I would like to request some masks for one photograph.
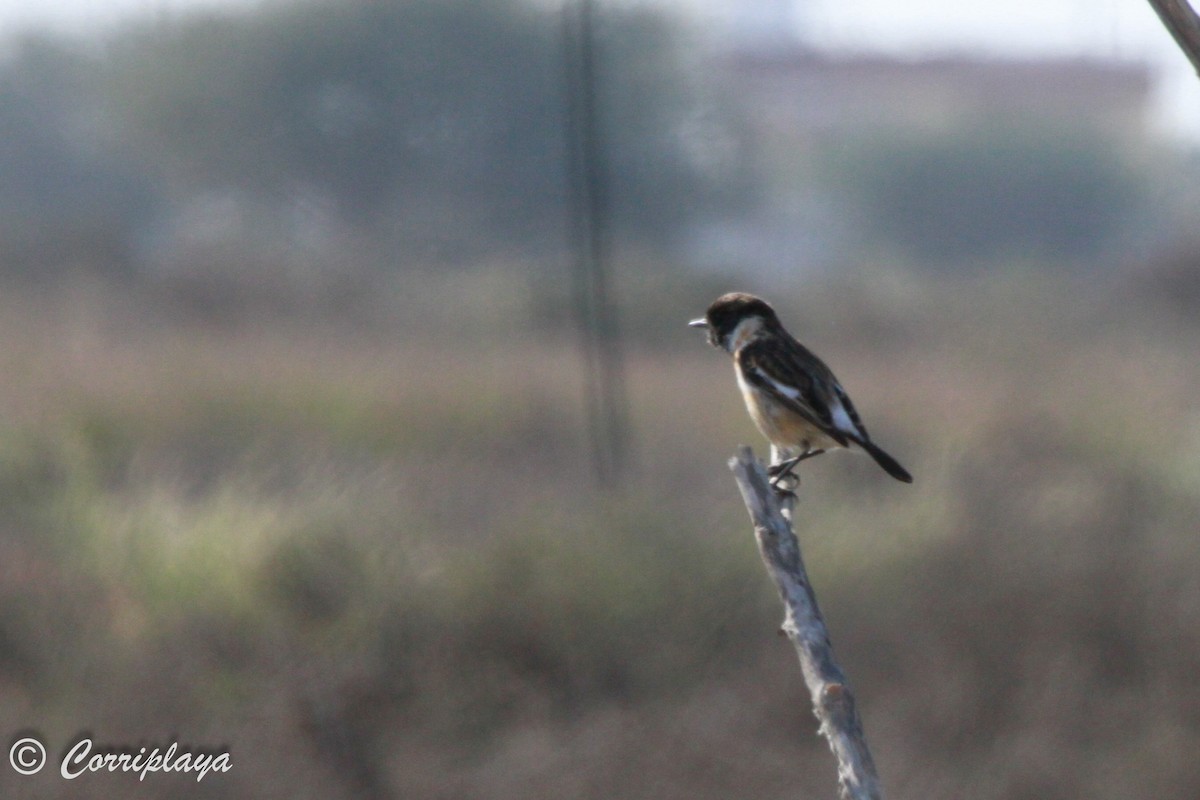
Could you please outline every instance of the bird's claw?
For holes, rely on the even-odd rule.
[[[791,489],[783,487],[773,483],[772,487],[778,500],[786,502],[791,501],[797,501],[797,494]]]
[[[800,477],[794,470],[795,464],[787,462],[768,466],[769,484],[780,498],[795,498],[794,489],[800,485]]]

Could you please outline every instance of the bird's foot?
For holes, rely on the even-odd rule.
[[[798,473],[794,471],[794,464],[781,464],[772,466],[768,470],[768,474],[770,478],[770,484],[775,490],[780,492],[787,491],[787,486],[794,487],[800,485],[800,478]]]
[[[770,478],[775,482],[789,474],[798,462],[797,458],[793,458],[775,464],[769,465],[767,470]]]
[[[798,499],[796,492],[791,489],[772,484],[772,488],[778,501],[782,503],[787,503],[796,502]]]
[[[784,463],[768,469],[772,476],[769,483],[777,498],[782,502],[794,502],[798,499],[795,490],[799,488],[800,482],[800,475],[792,470],[795,465]]]
[[[789,477],[793,478],[797,487],[801,480],[795,469],[803,460],[824,453],[823,449],[807,450],[796,456],[768,466],[768,474],[771,479],[771,484],[776,490],[780,490],[780,484]]]

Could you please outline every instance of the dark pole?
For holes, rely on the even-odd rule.
[[[1149,0],[1150,4],[1196,71],[1200,75],[1200,17],[1186,0]]]
[[[610,215],[606,155],[603,145],[598,90],[594,3],[590,0],[567,0],[563,13],[566,75],[566,128],[572,248],[574,252],[573,290],[585,378],[584,386],[587,420],[594,472],[601,485],[610,486],[618,480],[627,460],[627,422],[623,363],[615,305],[611,296],[609,266]]]

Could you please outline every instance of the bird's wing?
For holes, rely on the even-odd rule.
[[[856,413],[826,366],[812,354],[797,343],[791,342],[784,344],[759,340],[740,349],[736,355],[739,366],[748,381],[777,400],[780,404],[792,410],[843,446],[848,446],[848,438],[866,438]]]
[[[833,387],[836,402],[844,412],[846,419],[842,421],[846,425],[839,425],[846,433],[863,442],[869,441],[869,435],[849,397],[841,386],[834,380]],[[834,411],[835,425],[839,414]]]

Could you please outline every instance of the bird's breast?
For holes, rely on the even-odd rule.
[[[745,379],[738,369],[737,374],[738,382],[749,414],[760,432],[775,446],[790,450],[829,449],[840,445],[800,414],[779,402],[771,395],[763,391]]]

